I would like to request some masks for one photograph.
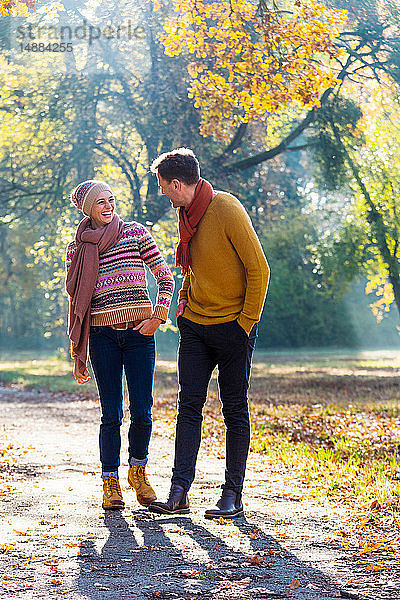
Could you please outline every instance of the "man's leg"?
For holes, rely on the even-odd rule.
[[[212,372],[216,364],[216,359],[205,343],[203,337],[204,326],[192,322],[184,318],[179,319],[180,340],[178,358],[178,369],[179,393],[178,409],[175,444],[175,457],[173,470],[172,483],[178,484],[188,491],[194,479],[197,456],[201,440],[202,417],[202,411],[206,400],[208,387]]]
[[[203,340],[204,326],[192,322],[187,319],[181,317],[177,319],[180,332],[180,340],[178,360],[179,387],[180,385],[175,444],[175,455],[171,488],[168,500],[164,503],[158,502],[152,503],[149,508],[153,512],[164,514],[185,513],[189,512],[187,493],[194,479],[197,456],[201,440],[202,410],[206,399],[208,386],[211,375],[216,363],[215,357]]]
[[[251,330],[249,338],[244,332],[244,345],[238,342],[231,355],[227,353],[219,359],[218,368],[219,368],[218,381],[222,406],[222,410],[226,427],[226,466],[224,487],[242,493],[246,465],[250,442],[250,424],[247,393],[250,380],[251,361],[257,334],[257,325]]]
[[[222,516],[229,517],[241,516],[243,512],[241,496],[250,440],[250,425],[247,395],[250,375],[251,359],[254,348],[257,328],[254,327],[249,337],[235,321],[222,325],[215,342],[218,346],[218,380],[223,414],[226,427],[226,465],[224,491],[216,512]],[[212,511],[207,511],[206,516],[212,518]]]

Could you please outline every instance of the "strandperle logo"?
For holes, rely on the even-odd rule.
[[[148,36],[146,26],[140,22],[140,11],[124,19],[112,21],[109,17],[102,18],[95,15],[77,14],[58,9],[54,12],[46,10],[45,1],[32,3],[28,0],[24,14],[14,12],[4,18],[0,17],[0,48],[10,52],[15,57],[34,53],[53,54],[55,58],[54,69],[78,69],[86,73],[95,73],[102,69],[101,53],[119,48],[119,52],[129,52],[134,49],[137,57],[135,71],[143,76],[148,72],[149,64],[145,57]],[[74,54],[74,60],[58,60],[55,54]],[[26,13],[28,5],[37,10]]]
[[[147,36],[144,27],[133,23],[129,20],[124,24],[107,24],[102,26],[98,26],[90,24],[84,19],[80,24],[72,26],[71,25],[33,24],[20,25],[16,28],[15,37],[16,41],[21,43],[38,42],[71,42],[75,40],[79,41],[86,40],[90,46],[97,40],[104,40],[109,41],[114,39],[119,40],[138,40],[143,39]]]

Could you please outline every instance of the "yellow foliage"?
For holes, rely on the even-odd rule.
[[[372,313],[374,314],[378,323],[381,321],[385,312],[389,312],[391,306],[394,301],[394,297],[393,286],[385,279],[384,275],[374,274],[369,274],[369,280],[366,285],[365,292],[367,294],[374,292],[377,297],[376,301],[370,305]]]
[[[41,3],[37,0],[0,0],[0,16],[25,16],[29,14],[29,9],[34,10],[36,4]]]
[[[231,127],[243,122],[256,121],[293,103],[308,108],[318,105],[321,91],[336,83],[332,61],[342,53],[333,43],[346,19],[346,12],[327,8],[320,3],[307,0],[293,2],[292,11],[262,11],[249,0],[173,0],[177,16],[167,21],[162,41],[167,55],[174,56],[184,53],[194,56],[187,69],[192,80],[188,94],[195,99],[195,104],[202,112],[202,134],[226,138]]]

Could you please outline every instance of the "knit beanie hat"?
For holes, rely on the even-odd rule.
[[[73,191],[70,196],[72,203],[87,216],[90,217],[92,207],[96,199],[100,192],[107,191],[112,192],[110,186],[103,181],[95,180],[86,180],[78,185]]]

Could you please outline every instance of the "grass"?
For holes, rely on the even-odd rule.
[[[81,389],[72,376],[73,367],[71,362],[54,357],[30,360],[0,361],[0,381],[7,385],[11,385],[33,389],[47,390],[51,392],[59,392],[75,393]],[[84,390],[89,390],[95,392],[96,388],[95,384],[92,379],[86,386]]]
[[[322,360],[320,356],[296,359],[292,354],[281,361],[275,354],[268,363],[264,357],[254,364],[250,394],[252,423],[252,452],[260,458],[273,478],[281,482],[282,495],[299,499],[305,498],[333,506],[340,505],[348,508],[357,523],[358,530],[373,536],[398,536],[400,511],[400,470],[399,455],[400,433],[400,414],[399,357],[395,352],[386,356],[369,354],[357,357],[331,356]],[[209,451],[220,456],[224,455],[224,427],[220,413],[216,383],[210,386],[209,398],[204,415],[203,442]],[[163,370],[159,368],[157,377],[163,392],[156,401],[156,416],[161,412],[166,420],[173,425],[176,393],[176,386],[168,391]]]
[[[400,389],[398,375],[400,360],[396,353],[352,355],[343,356],[333,355],[259,355],[259,360],[254,365],[250,395],[252,422],[252,450],[284,484],[282,488],[285,494],[321,502],[346,505],[378,532],[384,518],[387,525],[389,514],[392,531],[397,531],[400,512],[400,465],[398,459],[400,439]],[[55,357],[32,360],[0,361],[0,381],[7,385],[45,389],[54,392],[61,391],[65,393],[96,393],[94,381],[80,387],[72,378],[72,363]],[[176,367],[175,361],[159,360],[155,383],[155,417],[170,427],[173,435],[177,388]],[[203,441],[209,451],[223,456],[224,427],[219,407],[218,392],[214,380],[211,386],[204,416]]]

